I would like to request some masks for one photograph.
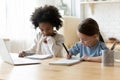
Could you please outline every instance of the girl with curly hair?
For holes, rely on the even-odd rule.
[[[58,33],[57,34],[57,30],[59,30],[62,26],[62,22],[60,13],[59,13],[57,8],[53,6],[49,5],[51,6],[45,5],[44,7],[40,7],[35,10],[35,13],[34,11],[31,17],[31,21],[34,26],[35,29],[38,28],[40,29],[40,31],[37,35],[35,40],[34,41],[34,46],[31,46],[33,47],[28,50],[24,51],[22,51],[19,55],[19,57],[24,57],[29,55],[38,54],[49,54],[56,57],[61,57],[62,55],[62,47],[61,43],[65,42],[64,41],[64,39],[63,35],[62,35]]]

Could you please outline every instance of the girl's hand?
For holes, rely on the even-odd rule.
[[[90,61],[90,57],[85,55],[86,56],[82,56],[82,59],[86,61]]]
[[[84,59],[82,60],[93,62],[101,62],[101,56],[93,57],[85,56],[81,57]]]
[[[67,54],[67,59],[69,59],[73,56],[70,54],[71,53]]]
[[[21,53],[20,51],[19,57],[25,57],[26,55],[26,54],[23,50]]]

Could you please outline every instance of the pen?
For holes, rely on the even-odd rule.
[[[69,56],[69,52],[66,47],[64,43],[62,43],[62,44],[66,51]]]
[[[117,42],[118,41],[115,41],[111,48],[111,50],[114,50],[115,46]]]

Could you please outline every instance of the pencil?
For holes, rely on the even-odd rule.
[[[69,50],[68,52],[67,48],[63,42],[62,44],[66,51],[69,56]]]
[[[115,41],[112,46],[111,49],[111,50],[115,50],[114,49],[116,45],[117,41]]]

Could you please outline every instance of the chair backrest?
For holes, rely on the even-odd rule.
[[[79,41],[79,39],[77,35],[77,28],[80,22],[80,18],[68,16],[64,16],[66,17],[63,17],[64,22],[63,20],[63,26],[59,31],[60,33],[64,35],[65,40],[65,44],[68,48],[72,46],[75,42]]]

